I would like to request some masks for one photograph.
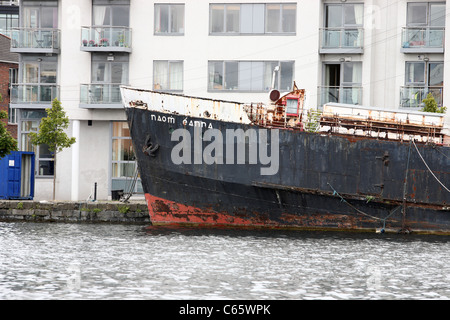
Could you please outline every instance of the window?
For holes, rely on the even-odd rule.
[[[266,17],[267,15],[266,32],[269,33],[295,33],[296,27],[296,4],[266,4]]]
[[[23,55],[19,70],[20,70],[20,75],[21,83],[19,86],[20,99],[24,102],[33,102],[50,103],[58,95],[57,78],[57,56],[50,57],[44,56]]]
[[[275,88],[280,90],[287,91],[292,89],[294,74],[294,62],[290,61],[209,61],[209,76],[208,91],[223,91],[227,90],[234,91],[259,92],[267,91],[271,89],[272,83],[273,72],[276,66],[280,67],[279,73],[276,73],[275,84]]]
[[[91,77],[92,83],[105,84],[128,84],[129,55],[125,54],[117,54],[117,53],[113,55],[111,54],[92,54],[92,67],[91,69],[92,73]]]
[[[155,24],[154,29],[155,34],[160,35],[184,35],[184,16],[185,8],[184,4],[155,4]]]
[[[183,91],[183,61],[167,61],[154,61],[153,70],[153,86],[154,90],[175,91]]]
[[[408,3],[407,16],[407,26],[425,26],[444,27],[446,15],[445,14],[446,9],[445,7],[445,3]]]
[[[44,144],[37,146],[31,144],[29,136],[29,132],[38,132],[41,118],[46,117],[46,112],[39,110],[22,110],[21,116],[20,129],[20,147],[22,151],[34,152],[36,156],[36,160],[37,176],[54,176],[54,153],[50,152],[48,146]]]
[[[120,85],[128,85],[129,69],[129,56],[126,54],[114,54],[92,53],[91,72],[91,85],[81,85],[81,102],[89,104],[120,104],[121,102]]]
[[[363,26],[364,8],[363,4],[356,4],[347,3],[343,4],[325,4],[325,10],[324,29],[322,33],[322,47],[327,48],[355,48],[362,47],[363,37]]]
[[[444,80],[443,76],[444,64],[443,62],[424,62],[421,61],[417,62],[406,62],[406,69],[405,84],[408,86],[443,86]]]
[[[401,88],[401,107],[421,107],[423,99],[425,99],[428,93],[431,93],[434,97],[439,106],[442,106],[443,99],[444,79],[443,75],[444,71],[444,62],[435,62],[416,61],[412,62],[406,62],[405,73],[405,86]]]
[[[9,87],[10,89],[12,84],[17,84],[18,80],[18,69],[14,68],[10,68],[9,71]],[[8,123],[15,124],[17,124],[17,109],[13,108],[12,109],[9,103],[8,110]]]
[[[22,26],[26,28],[50,28],[54,29],[58,28],[58,14],[57,1],[23,1],[23,13]]]
[[[254,4],[210,4],[210,34],[295,34],[296,30],[296,9],[297,5],[295,3],[279,4],[262,4],[258,3]]]
[[[403,28],[402,39],[402,44],[403,52],[432,52],[441,53],[443,52],[445,33],[446,7],[445,3],[408,3],[407,12],[407,24],[406,28]]]
[[[331,102],[359,105],[362,104],[362,62],[337,62],[335,63],[324,63],[323,85],[320,89],[319,96],[320,98],[319,105]]]
[[[101,26],[124,27],[129,27],[129,1],[119,1],[113,2],[105,0],[93,0],[93,9],[92,22],[94,26]]]
[[[134,189],[130,190],[133,186],[133,179],[137,173],[137,164],[128,125],[126,122],[113,122],[112,127],[112,190],[122,190],[125,192],[142,192],[142,187],[139,181]]]
[[[18,22],[19,20],[19,16],[18,14],[4,13],[0,13],[0,33],[1,33],[9,37],[11,36],[11,29],[19,26]]]

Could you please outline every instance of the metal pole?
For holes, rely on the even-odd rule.
[[[98,200],[97,199],[97,182],[95,182],[94,185],[94,201]]]

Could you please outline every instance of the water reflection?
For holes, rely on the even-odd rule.
[[[98,224],[0,223],[0,299],[370,299],[450,299],[449,237],[307,232],[268,230],[229,230],[151,227]]]

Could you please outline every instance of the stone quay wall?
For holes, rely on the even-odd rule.
[[[109,223],[132,223],[149,224],[150,220],[147,206],[145,202],[139,203],[124,203],[116,201],[108,202],[43,202],[12,200],[0,200],[0,221],[22,221],[45,222],[64,222]]]

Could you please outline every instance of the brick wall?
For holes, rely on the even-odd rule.
[[[2,98],[0,102],[0,110],[3,111],[8,112],[8,108],[10,101],[9,90],[9,68],[18,68],[17,64],[8,63],[4,63],[0,62],[0,93]],[[18,129],[17,125],[8,124],[7,129],[13,137],[17,139],[17,133]],[[6,125],[7,119],[4,120]]]

